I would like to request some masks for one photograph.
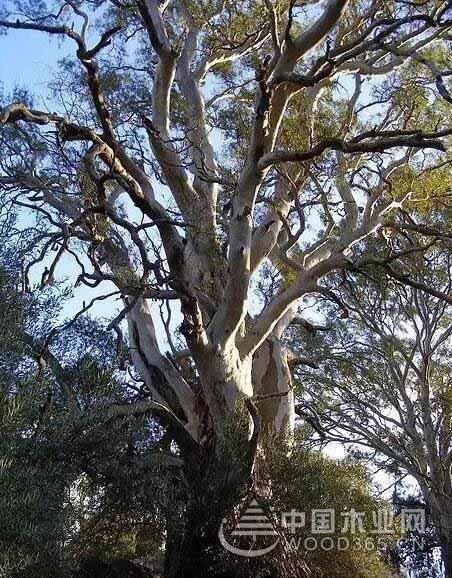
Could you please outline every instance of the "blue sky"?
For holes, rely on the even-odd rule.
[[[7,91],[12,89],[16,86],[25,87],[35,94],[45,97],[46,93],[46,85],[58,61],[68,48],[67,43],[63,44],[43,34],[12,30],[6,36],[0,36],[0,78]]]
[[[74,46],[70,41],[58,39],[39,32],[12,30],[6,35],[0,35],[0,81],[7,94],[16,88],[24,88],[34,95],[36,108],[44,110],[53,110],[52,100],[47,89],[48,83],[57,67],[59,60],[69,54],[74,54]],[[100,288],[92,290],[82,286],[74,290],[74,298],[65,305],[62,314],[64,318],[72,317],[80,308],[82,301],[88,302],[97,295],[111,292],[115,287],[109,283],[103,283]],[[97,302],[90,312],[93,316],[111,318],[121,310],[122,302],[116,299]],[[79,272],[72,257],[66,257],[57,269],[57,280],[67,280],[72,287]],[[157,334],[164,350],[169,349],[157,305],[152,303]],[[179,311],[173,311],[173,326],[179,325],[181,321]],[[32,281],[40,280],[42,268],[36,267]]]

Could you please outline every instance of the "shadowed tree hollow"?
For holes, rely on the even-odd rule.
[[[97,298],[107,292],[123,300],[123,310],[110,326],[119,333],[126,324],[132,362],[142,384],[133,403],[115,406],[114,417],[148,412],[166,428],[181,458],[188,496],[182,516],[183,524],[169,525],[167,536],[167,576],[206,576],[205,556],[217,546],[218,526],[226,512],[259,485],[254,462],[265,457],[266,440],[279,438],[289,452],[295,427],[295,406],[290,373],[296,364],[308,362],[285,346],[284,334],[293,322],[303,323],[298,310],[308,295],[336,300],[326,281],[330,275],[358,268],[376,239],[401,236],[408,227],[418,227],[420,240],[444,235],[439,224],[428,228],[418,211],[419,203],[439,203],[449,190],[450,103],[447,43],[452,29],[451,2],[329,0],[320,2],[257,0],[229,2],[130,0],[67,1],[63,2],[1,2],[0,32],[24,35],[39,34],[55,36],[62,58],[49,84],[51,105],[38,107],[31,94],[2,95],[0,119],[0,182],[3,211],[16,210],[31,238],[24,260],[24,275],[39,270],[43,286],[51,283],[62,263],[71,260],[74,283]],[[409,260],[384,252],[380,266],[399,266],[397,274],[410,284]],[[155,330],[156,303],[161,309],[171,351],[163,351]],[[167,318],[181,315],[179,335]]]

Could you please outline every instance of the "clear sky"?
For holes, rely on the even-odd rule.
[[[69,47],[67,41],[63,44],[56,39],[43,34],[26,31],[11,30],[5,35],[0,36],[0,78],[7,92],[17,86],[26,88],[46,100],[46,85],[60,58],[68,51]]]

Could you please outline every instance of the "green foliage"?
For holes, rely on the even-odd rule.
[[[33,305],[28,298],[21,296],[16,290],[13,277],[2,270],[0,274],[0,317],[1,321],[0,342],[0,555],[0,575],[6,578],[40,578],[47,572],[58,577],[64,526],[64,491],[70,472],[57,457],[47,439],[40,434],[42,420],[50,417],[50,395],[51,384],[44,378],[38,378],[32,370],[33,364],[25,354],[26,347],[21,337],[23,329],[33,312]]]
[[[408,197],[408,201],[404,205],[407,210],[414,209],[420,216],[437,207],[448,206],[450,202],[449,198],[452,185],[452,175],[449,165],[442,166],[432,170],[424,171],[417,171],[414,166],[404,165],[393,171],[389,180],[390,186],[390,193],[393,199],[401,202]]]
[[[3,578],[41,578],[45,576],[69,576],[85,558],[106,559],[157,556],[163,539],[164,512],[175,500],[173,489],[177,475],[147,461],[162,433],[161,428],[146,417],[109,420],[107,407],[115,402],[127,403],[126,394],[120,387],[114,341],[99,324],[84,317],[56,339],[52,346],[55,363],[46,364],[31,343],[47,333],[51,320],[48,316],[58,311],[58,297],[19,293],[16,286],[17,272],[13,264],[10,270],[0,268],[0,426],[0,573]],[[69,388],[75,397],[75,407],[67,393]],[[46,332],[41,325],[44,312]],[[13,263],[8,256],[6,266]]]
[[[351,461],[337,461],[316,452],[298,449],[288,454],[276,444],[266,457],[264,467],[266,481],[272,488],[270,503],[273,511],[289,512],[293,510],[306,513],[306,528],[297,530],[295,537],[302,542],[310,535],[310,513],[312,509],[335,509],[336,531],[331,536],[336,543],[340,536],[348,538],[350,542],[350,548],[341,551],[335,546],[330,552],[319,548],[311,552],[302,552],[311,571],[333,578],[337,576],[352,576],[356,578],[390,578],[393,574],[379,553],[376,536],[371,533],[373,517],[373,512],[388,508],[388,503],[373,497],[370,492],[370,479],[365,469],[358,464]],[[341,532],[342,519],[340,514],[352,510],[366,513],[364,520],[364,534],[355,534]],[[386,536],[389,545],[394,538]]]

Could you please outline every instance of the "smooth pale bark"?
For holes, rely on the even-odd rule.
[[[155,400],[168,408],[168,412],[172,414],[184,424],[190,434],[196,437],[198,432],[199,420],[195,408],[195,394],[168,358],[161,354],[157,340],[153,321],[148,302],[140,298],[132,308],[128,315],[130,346],[133,362],[135,367],[150,390]]]
[[[274,433],[290,440],[294,431],[295,421],[295,414],[294,393],[292,387],[292,376],[288,361],[288,353],[280,339],[273,337],[267,339],[258,349],[253,358],[253,388],[257,396],[263,396],[263,400],[259,400],[258,405],[262,421],[263,432]]]

